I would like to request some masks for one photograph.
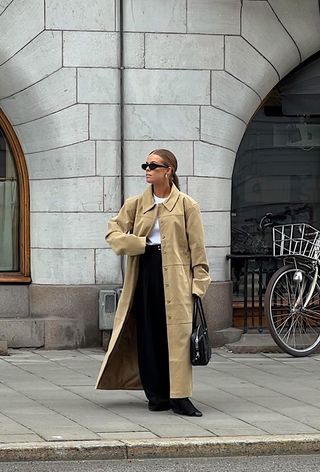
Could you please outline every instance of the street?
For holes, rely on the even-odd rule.
[[[190,472],[196,470],[200,472],[268,472],[271,470],[297,472],[304,470],[308,472],[319,472],[319,455],[300,455],[298,456],[231,457],[221,458],[173,459],[124,460],[102,461],[46,462],[30,462],[8,463],[0,463],[0,472]]]

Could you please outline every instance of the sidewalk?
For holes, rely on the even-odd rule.
[[[170,412],[149,412],[143,391],[110,391],[94,390],[94,384],[104,353],[98,349],[83,349],[72,351],[10,350],[10,356],[0,357],[0,460],[35,459],[144,457],[204,455],[242,453],[260,453],[320,450],[320,355],[297,359],[281,353],[259,354],[234,354],[222,348],[214,350],[210,366],[194,368],[194,402],[205,415],[201,418],[180,417]]]

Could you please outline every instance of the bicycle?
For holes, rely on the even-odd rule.
[[[284,265],[273,274],[267,286],[265,296],[265,314],[268,321],[270,332],[277,345],[284,351],[291,355],[299,357],[307,356],[317,351],[320,345],[320,279],[319,275],[320,257],[320,231],[304,222],[303,224],[287,224],[273,227],[273,256],[284,258]]]

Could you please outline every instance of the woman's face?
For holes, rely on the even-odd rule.
[[[171,171],[171,167],[157,167],[156,169],[152,170],[148,167],[145,172],[146,172],[146,179],[147,183],[155,185],[159,184],[163,184],[165,182],[169,183],[170,182],[169,177]],[[146,163],[151,164],[151,163],[163,165],[166,165],[164,161],[163,161],[161,157],[155,154],[152,154],[147,157],[146,162]]]

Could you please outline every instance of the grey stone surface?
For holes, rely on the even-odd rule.
[[[0,338],[0,354],[1,356],[5,356],[8,355],[8,345],[6,340],[1,340]],[[5,335],[4,334],[0,334],[1,338]]]
[[[0,63],[4,62],[8,59],[28,43],[44,29],[44,2],[41,0],[30,0],[26,2],[22,0],[16,0],[10,4],[3,14],[0,17],[0,28],[3,48],[1,48],[0,59]],[[2,0],[0,10],[0,12],[4,2]],[[15,30],[15,34],[11,33]]]
[[[16,124],[23,123],[40,118],[75,104],[77,99],[76,94],[76,70],[71,68],[63,68],[26,89],[0,102],[1,107],[6,110],[6,112],[10,117],[12,124]]]
[[[111,31],[115,29],[115,5],[113,0],[93,0],[90,4],[90,8],[88,8],[87,0],[69,0],[67,3],[62,0],[49,0],[45,2],[46,8],[46,29],[87,30],[94,30]]]
[[[258,93],[261,98],[264,98],[277,83],[279,81],[279,77],[272,65],[257,51],[241,37],[231,36],[227,36],[225,40],[225,70],[249,86]]]
[[[90,130],[89,128],[90,135],[90,139],[101,140],[118,140],[120,137],[119,132],[119,122],[120,118],[118,105],[94,104],[90,106]]]
[[[164,104],[201,105],[210,104],[210,71],[167,70],[130,69],[125,71],[124,78],[125,83],[124,96],[125,102],[129,104]],[[193,86],[196,82],[197,86]]]
[[[209,366],[194,368],[194,387],[193,400],[204,414],[202,418],[190,418],[176,415],[169,411],[153,413],[149,411],[142,391],[98,391],[94,389],[94,383],[104,354],[101,349],[86,349],[55,351],[39,350],[9,350],[10,356],[0,358],[1,381],[0,424],[7,431],[7,435],[0,435],[0,460],[27,459],[47,460],[60,458],[73,459],[116,457],[173,457],[235,454],[254,455],[265,453],[292,453],[298,449],[304,452],[315,451],[319,446],[320,437],[319,408],[319,354],[306,358],[293,358],[283,353],[235,354],[222,348],[214,350]]]
[[[220,146],[210,144],[199,141],[194,143],[194,176],[215,177],[219,177],[231,179],[232,177],[233,168],[236,156],[235,152]]]
[[[124,30],[127,31],[164,32],[186,32],[186,6],[184,0],[176,0],[174,3],[169,0],[163,0],[160,2],[151,2],[148,0],[134,0],[130,2],[124,2]]]
[[[43,320],[37,320],[29,318],[24,319],[14,318],[2,318],[0,321],[0,329],[1,337],[7,341],[7,345],[11,348],[32,347],[36,348],[44,346],[44,324]]]
[[[74,213],[76,212],[38,213],[32,213],[31,243],[31,247],[35,248],[86,249],[90,249],[105,248],[105,243],[104,239],[105,233],[106,215],[102,212]]]
[[[95,68],[78,68],[78,103],[101,103],[108,104],[119,103],[119,69]]]
[[[128,140],[182,140],[195,140],[199,139],[199,107],[195,106],[173,105],[157,105],[156,108],[151,105],[127,105],[125,108],[124,122],[125,130],[125,138]]]
[[[282,24],[291,36],[297,45],[301,54],[303,60],[319,50],[320,46],[319,4],[317,0],[290,0],[290,5],[287,0],[269,0],[269,2]]]
[[[211,0],[189,0],[187,10],[187,29],[188,33],[227,34],[240,34],[240,3],[236,0],[215,0],[214,2]]]
[[[232,288],[231,282],[213,282],[209,287],[203,303],[210,335],[214,336],[214,332],[218,331],[222,329],[229,328],[232,326],[232,306],[231,302]]]
[[[232,151],[237,151],[246,128],[245,123],[241,120],[233,115],[217,108],[208,106],[203,106],[201,109],[201,140],[224,147]]]
[[[31,251],[32,256],[31,263],[31,271],[33,275],[33,282],[46,285],[53,284],[72,285],[93,284],[95,280],[94,271],[94,249],[47,249],[33,248]],[[47,270],[50,266],[50,271]]]
[[[25,124],[17,125],[15,129],[19,137],[23,143],[25,152],[28,153],[43,151],[76,143],[88,139],[88,106],[83,104],[78,104],[31,122]]]
[[[64,31],[63,36],[63,65],[69,67],[118,67],[118,37],[117,33],[94,32],[82,31]]]
[[[92,141],[84,141],[84,142],[48,151],[46,151],[25,155],[28,167],[29,177],[31,179],[44,179],[55,178],[60,179],[68,177],[72,177],[91,176],[95,175],[95,143]]]
[[[83,320],[79,319],[71,319],[61,318],[49,318],[44,320],[45,328],[44,349],[71,349],[80,347],[86,345],[85,329]]]
[[[226,328],[224,329],[211,332],[210,340],[213,347],[219,347],[227,345],[231,343],[234,343],[240,340],[241,337],[243,332],[241,329],[230,327],[232,328]]]
[[[147,34],[145,42],[145,64],[147,68],[160,68],[168,69],[172,68],[183,69],[223,69],[223,35],[200,35],[194,34],[190,35],[174,34],[176,35],[168,34]]]
[[[83,178],[73,178],[41,180],[33,180],[30,185],[31,195],[31,210],[34,212],[98,212],[103,210],[103,177],[88,177]]]
[[[35,318],[39,317],[58,318],[63,322],[63,318],[75,320],[78,324],[78,329],[81,328],[80,334],[83,338],[81,345],[93,346],[101,344],[101,334],[98,328],[98,319],[99,307],[98,305],[99,291],[103,286],[57,286],[51,285],[47,286],[43,285],[32,284],[30,287],[30,311]],[[52,338],[51,343],[55,342],[57,347],[59,347],[59,338],[56,341]],[[55,329],[54,325],[51,329]]]
[[[272,338],[269,334],[243,334],[239,340],[225,343],[227,349],[234,353],[242,354],[249,353],[253,354],[263,352],[281,352],[279,347],[275,343]]]
[[[0,317],[2,318],[19,316],[20,317],[27,317],[29,314],[29,301],[28,286],[18,285],[0,285]]]
[[[242,14],[242,36],[264,56],[275,67],[281,78],[285,75],[294,67],[300,63],[300,57],[299,52],[294,42],[282,25],[267,2],[244,2]],[[279,56],[279,43],[281,47],[282,54]],[[272,36],[272,41],[269,40]]]
[[[62,67],[62,53],[61,46],[62,36],[61,32],[44,31],[6,62],[0,66],[0,73],[2,78],[0,86],[0,98],[4,98],[18,92],[27,87],[31,86],[36,82],[46,77],[57,70]],[[23,74],[16,72],[23,70]],[[30,64],[33,64],[33,68],[30,68]]]

